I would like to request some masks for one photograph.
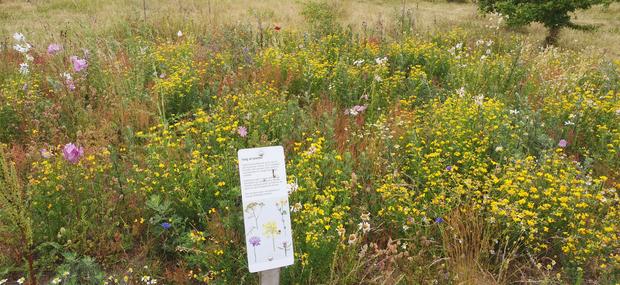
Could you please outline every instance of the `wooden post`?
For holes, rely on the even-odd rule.
[[[259,284],[262,285],[279,285],[280,269],[281,268],[277,268],[273,269],[259,272]]]

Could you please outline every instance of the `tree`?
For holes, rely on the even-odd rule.
[[[576,24],[571,21],[570,13],[574,12],[581,9],[588,9],[593,6],[601,4],[608,5],[612,2],[620,0],[479,0],[479,9],[486,13],[491,13],[495,12],[507,16],[506,23],[511,26],[522,26],[527,25],[533,22],[538,22],[544,25],[548,30],[548,34],[545,40],[545,45],[556,45],[560,30],[565,27],[584,30],[589,30],[594,27],[590,25],[580,25]]]

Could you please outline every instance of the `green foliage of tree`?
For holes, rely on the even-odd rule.
[[[565,27],[584,30],[592,29],[594,26],[586,25],[579,25],[572,22],[570,14],[578,10],[585,10],[590,8],[595,5],[609,5],[610,3],[619,0],[547,0],[543,1],[539,0],[478,0],[480,10],[486,13],[498,13],[507,16],[506,23],[511,26],[523,26],[535,22],[541,23],[548,29],[549,33],[545,40],[546,45],[555,45],[561,29]]]

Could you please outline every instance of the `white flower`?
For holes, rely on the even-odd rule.
[[[513,109],[509,111],[511,115],[515,115],[520,113],[520,111],[516,109]]]
[[[9,280],[7,279],[4,279],[0,280],[0,285],[4,284]]]
[[[71,273],[68,271],[64,271],[66,272],[63,272],[62,276],[65,277],[66,277]]]
[[[59,284],[61,281],[61,279],[57,277],[55,278],[51,281],[51,284]]]
[[[66,79],[64,80],[71,80],[73,79],[70,73],[66,72],[65,72],[60,75],[64,78]]]
[[[21,53],[26,53],[30,50],[31,46],[31,45],[27,43],[23,44],[25,45],[17,44],[12,47],[17,51]]]
[[[371,228],[369,223],[367,222],[362,222],[358,224],[358,228],[364,233],[368,233],[369,232]]]
[[[361,59],[359,60],[357,60],[353,62],[353,65],[358,66],[358,67],[362,65],[365,61],[366,60]]]
[[[496,152],[502,152],[503,151],[503,147],[500,145],[501,146],[497,146],[495,149]]]
[[[488,40],[486,43],[487,47],[489,47],[494,43],[493,40]]]
[[[374,80],[378,82],[381,82],[382,80],[382,79],[379,75],[375,75]]]
[[[29,73],[29,69],[28,69],[29,67],[27,63],[21,63],[20,65],[19,72],[23,75],[27,75]]]
[[[183,35],[182,31],[180,29],[177,33],[178,38],[179,37],[182,37]]]
[[[474,98],[475,103],[480,106],[482,106],[482,105],[484,101],[484,95],[479,95]]]
[[[564,125],[568,126],[569,125],[575,125],[575,123],[569,120],[568,120],[564,122]]]
[[[481,39],[480,39],[476,41],[475,45],[477,46],[481,45],[485,43],[485,41]]]
[[[491,53],[491,49],[487,49],[485,53],[488,55],[492,54]]]
[[[410,227],[406,225],[403,225],[402,228],[404,231],[407,231]]]
[[[291,212],[297,212],[303,208],[302,204],[298,202],[296,203],[292,206],[291,207]]]
[[[461,42],[460,42],[456,44],[455,49],[458,50],[462,48],[463,47],[463,43]]]
[[[26,54],[25,59],[28,61],[33,61],[34,59],[34,57],[30,56],[32,55]]]
[[[295,192],[299,187],[297,183],[295,182],[287,184],[288,193],[290,194],[291,193]]]
[[[16,32],[16,33],[13,34],[13,38],[17,41],[19,42],[20,41],[25,41],[25,36],[21,33]]]
[[[23,284],[25,282],[25,278],[23,277],[22,277],[16,281],[18,284]]]
[[[466,92],[464,87],[462,87],[455,92],[457,93],[459,97],[463,97],[464,96]]]
[[[379,57],[375,59],[375,61],[377,65],[381,65],[385,64],[388,60],[388,58],[386,57]]]

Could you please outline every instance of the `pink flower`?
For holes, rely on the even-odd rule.
[[[47,51],[49,55],[53,55],[59,52],[63,49],[61,45],[54,43],[53,43],[48,46]]]
[[[63,151],[63,155],[65,159],[66,160],[74,164],[78,162],[80,158],[84,155],[84,151],[82,147],[78,147],[74,144],[73,143],[69,143],[64,146]]]
[[[86,59],[80,59],[76,56],[71,56],[70,59],[73,65],[73,68],[75,72],[79,72],[87,68],[88,67],[88,63]]]
[[[356,116],[360,113],[364,112],[367,108],[367,105],[356,105],[351,108],[344,111],[346,115]]]
[[[240,136],[244,138],[247,136],[248,132],[246,127],[242,126],[240,126],[237,131]]]
[[[567,147],[568,143],[565,139],[561,139],[558,144],[559,147],[563,148]]]

